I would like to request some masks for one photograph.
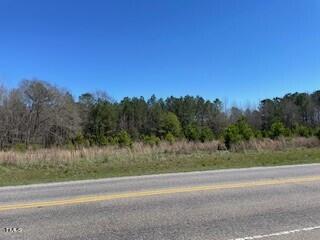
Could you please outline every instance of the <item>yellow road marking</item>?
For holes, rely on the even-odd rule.
[[[161,195],[183,193],[202,191],[210,191],[230,189],[245,188],[249,188],[263,186],[265,186],[305,183],[309,182],[320,181],[320,176],[312,176],[308,177],[291,178],[281,179],[263,180],[251,182],[230,183],[226,183],[209,185],[202,186],[182,187],[163,189],[142,191],[130,192],[119,193],[115,194],[97,195],[77,197],[69,199],[54,200],[48,201],[44,201],[25,203],[19,203],[7,205],[0,205],[0,211],[42,207],[58,206],[65,205],[72,205],[77,204],[111,200],[120,199]]]

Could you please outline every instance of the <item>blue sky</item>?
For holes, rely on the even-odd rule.
[[[104,90],[118,100],[126,96],[149,96],[154,93],[159,97],[187,95],[200,95],[208,99],[219,98],[241,103],[256,102],[266,97],[280,96],[288,92],[301,91],[311,92],[320,88],[320,1],[316,0],[252,0],[141,0],[132,1],[124,0],[46,0],[0,0],[0,81],[9,87],[15,87],[22,78],[38,78],[66,88],[76,95],[87,91]]]

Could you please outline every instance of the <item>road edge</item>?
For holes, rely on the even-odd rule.
[[[62,186],[78,184],[98,183],[107,182],[112,182],[122,180],[144,179],[158,177],[163,177],[168,176],[168,177],[184,175],[195,175],[203,173],[221,173],[225,172],[244,171],[252,171],[272,169],[279,169],[290,168],[301,167],[320,166],[320,163],[311,163],[309,164],[283,165],[279,166],[252,167],[248,168],[234,168],[224,169],[210,170],[196,171],[184,172],[168,173],[152,174],[133,176],[114,177],[94,179],[76,180],[45,183],[41,183],[22,185],[6,186],[0,187],[0,190],[22,189],[42,187],[47,187]]]

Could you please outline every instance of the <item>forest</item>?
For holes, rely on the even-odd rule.
[[[152,145],[157,145],[161,141],[166,141],[170,143],[183,139],[188,141],[205,142],[218,139],[225,143],[225,147],[229,149],[232,144],[254,138],[271,138],[300,136],[305,137],[316,136],[320,137],[320,90],[312,93],[289,93],[281,97],[262,100],[255,109],[249,108],[245,109],[233,107],[227,109],[221,100],[217,99],[208,100],[198,96],[169,97],[165,99],[157,98],[154,94],[148,99],[141,97],[126,97],[119,101],[115,101],[104,92],[84,93],[75,99],[69,91],[41,80],[34,79],[30,80],[22,80],[18,87],[11,89],[0,87],[0,150],[20,148],[69,146],[80,147],[115,145],[129,147],[134,142],[142,142]]]

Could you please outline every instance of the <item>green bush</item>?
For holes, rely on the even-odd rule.
[[[176,137],[180,137],[181,135],[181,126],[180,122],[178,118],[174,113],[170,112],[166,113],[165,113],[161,116],[160,125],[160,134],[163,136],[170,132],[172,134]]]
[[[200,141],[203,142],[207,141],[211,141],[215,138],[214,137],[213,133],[211,129],[207,127],[203,127],[201,130],[200,135]]]
[[[143,139],[142,139],[144,143],[149,145],[152,146],[159,145],[160,141],[160,138],[153,135],[149,136],[143,136]]]
[[[283,123],[279,121],[275,122],[271,125],[270,133],[270,137],[275,138],[282,136],[284,136],[288,135],[288,129],[286,129]]]
[[[108,136],[107,139],[107,141],[109,145],[117,145],[119,141],[118,136],[115,136],[111,137],[113,136]]]
[[[118,143],[120,147],[131,147],[133,142],[132,141],[132,140],[129,134],[125,131],[122,131],[118,133],[116,137],[118,138]]]
[[[173,144],[175,141],[176,140],[174,136],[171,132],[170,132],[166,134],[164,139],[166,140],[164,141],[167,141],[171,144]]]
[[[26,144],[20,143],[18,143],[13,146],[14,151],[20,152],[24,152],[28,149],[27,148]]]
[[[184,132],[185,137],[190,141],[199,141],[201,136],[201,131],[199,127],[195,124],[189,124],[186,128]]]
[[[270,138],[270,131],[269,131],[265,129],[266,130],[263,130],[261,131],[263,139],[264,138]]]
[[[64,148],[68,150],[74,150],[76,148],[72,141],[70,140],[68,140],[64,143],[63,148]]]
[[[89,147],[90,145],[90,144],[89,140],[84,137],[84,135],[80,134],[77,135],[72,139],[72,143],[76,146],[82,146]]]
[[[108,140],[106,136],[102,135],[98,136],[97,137],[97,143],[102,146],[104,146],[108,144]]]
[[[294,133],[299,136],[304,137],[308,137],[312,136],[312,130],[309,128],[305,126],[301,125],[296,125],[294,129]]]
[[[254,136],[253,130],[251,128],[247,123],[245,119],[243,118],[241,118],[241,119],[237,121],[236,126],[237,126],[239,130],[239,134],[241,135],[244,140],[250,140],[250,138]]]
[[[263,132],[259,130],[254,130],[253,135],[254,133],[254,137],[258,139],[262,139],[263,137]]]
[[[254,132],[253,131],[247,123],[245,119],[243,118],[241,119],[239,119],[236,124],[233,124],[231,125],[225,130],[224,135],[225,145],[226,145],[229,150],[231,146],[231,145],[235,143],[237,143],[243,140],[249,140],[254,136]]]
[[[237,125],[233,124],[234,125],[231,125],[225,129],[224,135],[225,145],[229,150],[232,144],[240,142],[242,140],[242,136],[240,135],[239,128],[238,129]]]

